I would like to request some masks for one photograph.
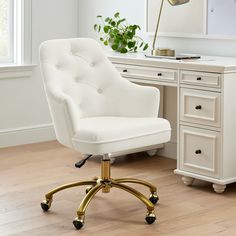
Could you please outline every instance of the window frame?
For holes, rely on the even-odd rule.
[[[9,57],[2,59],[0,57],[0,66],[10,65],[31,64],[31,17],[32,5],[31,0],[9,0],[10,4],[9,15],[10,15],[9,20]]]
[[[13,62],[14,48],[14,17],[15,19],[14,12],[14,0],[8,0],[9,4],[8,15],[8,33],[9,31],[8,37],[9,39],[7,47],[8,47],[8,56],[4,57],[0,57],[0,63],[11,63]]]

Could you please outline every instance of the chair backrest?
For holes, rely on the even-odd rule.
[[[119,88],[124,87],[125,80],[121,77],[119,73],[108,59],[99,43],[92,39],[83,38],[77,39],[64,39],[45,41],[40,48],[40,60],[41,70],[43,75],[45,88],[57,138],[61,143],[67,146],[73,147],[72,138],[79,126],[79,118],[98,116],[119,116],[119,106],[124,106],[126,101],[122,102],[122,95]]]

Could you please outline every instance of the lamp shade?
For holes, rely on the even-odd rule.
[[[191,0],[168,0],[168,1],[172,6],[181,5],[189,2]]]

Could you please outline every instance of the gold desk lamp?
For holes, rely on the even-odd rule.
[[[157,36],[158,31],[161,17],[162,10],[163,8],[164,0],[161,0],[161,5],[158,17],[155,33],[153,43],[151,54],[151,55],[156,56],[175,56],[175,50],[167,48],[158,48],[156,49],[155,47]],[[189,2],[191,0],[168,0],[169,3],[173,6],[181,5]]]

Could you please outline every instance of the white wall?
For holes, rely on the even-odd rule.
[[[31,77],[19,78],[0,78],[0,147],[5,146],[9,146],[33,142],[36,142],[54,139],[55,137],[50,117],[38,64],[38,49],[41,42],[48,39],[59,38],[76,37],[78,34],[78,11],[77,0],[32,0],[32,62],[38,66],[36,66]]]
[[[146,23],[145,19],[146,15],[146,7],[147,5],[145,0],[88,0],[78,0],[79,8],[78,7],[79,27],[79,36],[84,37],[93,37],[97,38],[98,37],[93,29],[93,25],[100,21],[96,17],[97,15],[101,15],[105,17],[109,16],[113,16],[117,11],[121,13],[121,17],[125,17],[130,24],[138,24],[145,32],[146,28]]]
[[[111,15],[113,13],[118,10],[128,19],[130,23],[139,24],[144,30],[146,27],[146,17],[145,12],[146,0],[104,0],[78,0],[79,8],[79,37],[97,37],[93,30],[93,25],[96,21],[95,15],[102,14],[105,16]],[[168,47],[175,48],[177,52],[194,53],[198,53],[204,55],[210,55],[229,56],[236,57],[236,40],[211,39],[191,38],[159,37],[157,41],[158,46],[163,47]],[[148,39],[151,43],[152,40],[151,35]]]

